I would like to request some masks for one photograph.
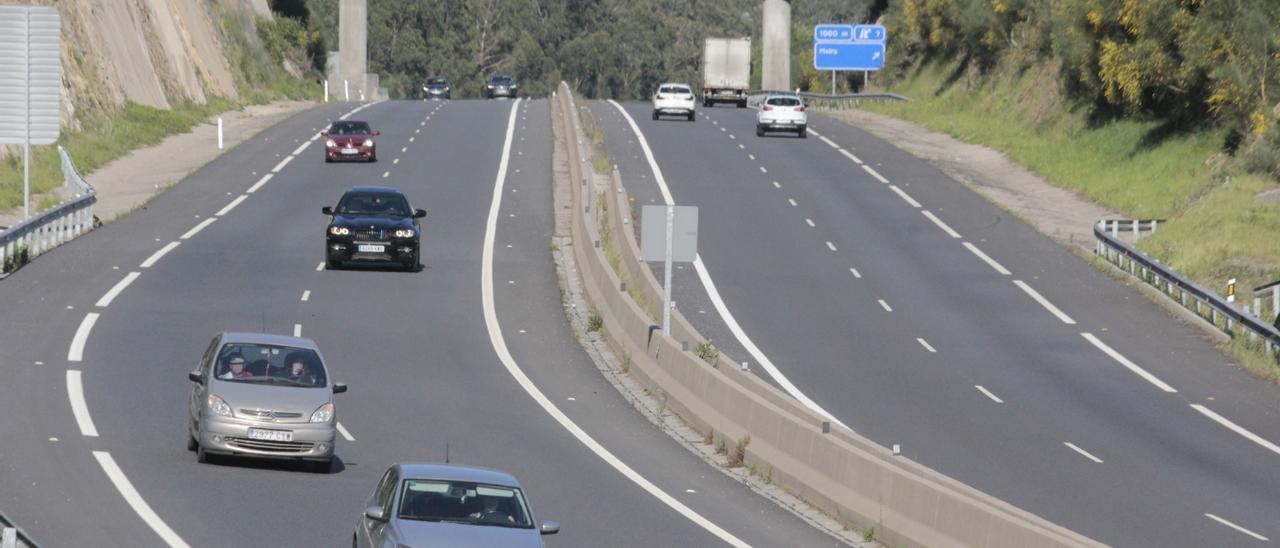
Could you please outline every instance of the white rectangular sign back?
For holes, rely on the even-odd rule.
[[[60,70],[60,17],[55,8],[36,6],[0,6],[0,63],[0,144],[22,144],[29,138],[31,144],[52,144],[58,140],[60,128],[61,75]]]

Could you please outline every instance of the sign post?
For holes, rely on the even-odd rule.
[[[15,6],[0,6],[0,35],[7,38],[0,42],[0,144],[23,144],[24,158],[23,206],[25,219],[30,217],[30,145],[35,144],[51,144],[57,141],[60,132],[61,90],[60,57],[60,16],[53,7]]]
[[[662,326],[664,335],[670,336],[671,286],[672,268],[673,262],[693,262],[697,255],[697,224],[698,208],[693,206],[657,205],[647,205],[642,208],[641,223],[641,259],[645,261],[664,261],[664,293]]]

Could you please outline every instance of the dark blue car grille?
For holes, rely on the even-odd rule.
[[[354,232],[354,239],[362,241],[386,241],[386,232],[382,230],[359,230]]]

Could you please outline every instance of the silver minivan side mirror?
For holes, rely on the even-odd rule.
[[[365,517],[373,520],[383,522],[387,521],[384,508],[380,506],[373,506],[366,508]]]
[[[547,520],[542,522],[540,529],[540,534],[545,535],[552,535],[558,533],[560,529],[560,525],[558,522],[554,521]]]

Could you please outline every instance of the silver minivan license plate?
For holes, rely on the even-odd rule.
[[[249,428],[247,434],[250,439],[255,439],[259,440],[288,442],[292,441],[292,432],[279,430],[267,430],[255,428]]]

